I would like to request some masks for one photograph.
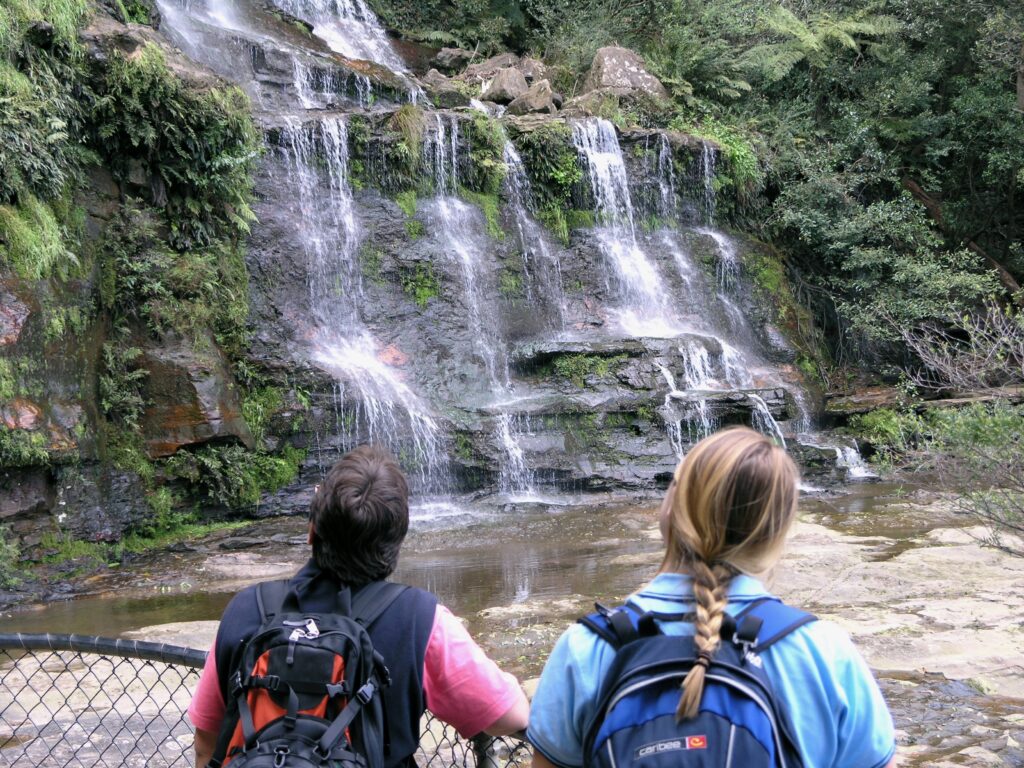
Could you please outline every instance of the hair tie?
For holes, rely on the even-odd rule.
[[[711,653],[705,650],[699,651],[698,657],[695,663],[701,666],[707,670],[711,662]]]

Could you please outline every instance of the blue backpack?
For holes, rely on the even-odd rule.
[[[632,603],[613,610],[597,604],[598,611],[579,620],[617,649],[615,658],[601,686],[598,709],[586,730],[583,755],[585,768],[621,768],[630,764],[646,768],[710,767],[743,768],[801,768],[802,762],[794,743],[784,706],[776,700],[758,654],[797,628],[817,618],[812,615],[785,605],[775,598],[761,598],[733,617],[726,615],[722,628],[722,640],[708,669],[698,717],[677,723],[675,715],[684,678],[698,658],[693,636],[669,636],[662,633],[655,621],[693,621],[693,614],[644,613]]]

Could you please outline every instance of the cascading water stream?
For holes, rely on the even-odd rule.
[[[608,120],[592,118],[572,124],[574,144],[587,169],[598,223],[595,232],[599,247],[608,262],[612,272],[605,281],[613,289],[612,278],[620,300],[620,323],[625,331],[636,336],[674,336],[678,331],[677,324],[673,321],[669,309],[663,281],[653,263],[641,247],[637,239],[634,213],[625,164],[614,126]]]
[[[747,397],[752,406],[752,428],[774,439],[782,448],[786,448],[786,440],[777,422],[772,415],[765,401],[758,395],[748,392]]]
[[[729,298],[723,294],[732,289],[738,280],[740,268],[735,243],[721,231],[707,227],[701,227],[696,231],[709,237],[715,242],[718,254],[716,272],[721,293],[719,298],[727,302]]]
[[[526,276],[527,300],[532,303],[533,285],[535,281],[546,304],[556,307],[559,329],[565,329],[567,310],[559,260],[550,247],[544,230],[531,214],[530,205],[532,194],[528,177],[521,158],[511,141],[505,140],[503,152],[503,159],[507,167],[505,186],[508,200],[515,223]]]
[[[425,137],[424,153],[437,195],[432,204],[438,230],[445,239],[444,249],[458,261],[462,275],[465,299],[468,312],[467,322],[475,350],[484,364],[492,398],[506,399],[512,389],[507,349],[493,313],[484,314],[483,308],[486,297],[481,280],[479,255],[487,252],[489,243],[478,222],[479,216],[472,206],[455,196],[459,188],[458,162],[459,134],[457,118],[445,119],[439,114]],[[495,441],[503,449],[504,457],[499,469],[499,487],[504,494],[531,496],[534,492],[532,474],[528,469],[519,440],[521,426],[530,427],[502,409],[496,417]]]
[[[315,35],[325,41],[331,49],[347,58],[368,60],[381,65],[395,72],[406,72],[405,64],[392,47],[383,28],[376,16],[364,0],[271,0],[278,8],[313,25]]]
[[[422,490],[438,493],[446,488],[448,471],[442,432],[427,407],[397,375],[393,369],[378,360],[378,345],[358,317],[363,291],[357,256],[360,237],[348,174],[348,136],[344,117],[326,116],[305,126],[293,117],[287,121],[279,148],[289,173],[284,181],[296,188],[294,215],[289,219],[296,222],[296,237],[308,259],[308,285],[314,325],[311,358],[340,381],[341,393],[354,392],[354,413],[344,431],[353,444],[364,438],[381,442],[398,454],[408,454],[403,435],[408,437]]]
[[[716,198],[714,184],[716,158],[713,147],[705,140],[702,145],[699,167],[702,210],[704,220],[708,226],[712,226],[715,220]]]
[[[457,118],[446,120],[437,114],[435,124],[426,134],[424,150],[437,194],[432,204],[438,225],[435,229],[443,235],[446,251],[458,261],[463,278],[469,325],[476,351],[483,362],[492,389],[507,389],[511,386],[508,365],[508,356],[499,332],[492,322],[485,325],[482,310],[485,295],[481,283],[479,254],[486,252],[488,244],[477,223],[477,214],[472,206],[455,196],[459,188],[458,165],[459,131]]]

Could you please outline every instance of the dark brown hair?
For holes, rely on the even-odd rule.
[[[331,573],[343,584],[354,587],[385,578],[393,572],[397,564],[400,548],[409,528],[408,487],[404,474],[394,458],[388,452],[369,445],[362,445],[342,457],[331,469],[315,494],[311,505],[310,520],[313,527],[313,557],[320,568]]]

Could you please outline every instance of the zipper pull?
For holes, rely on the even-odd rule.
[[[309,639],[316,639],[320,634],[317,624],[313,618],[308,618],[305,627],[305,637]]]
[[[289,637],[288,647],[288,651],[286,659],[286,663],[290,666],[294,663],[295,655],[295,648],[298,640],[306,636],[301,628],[294,628]]]

